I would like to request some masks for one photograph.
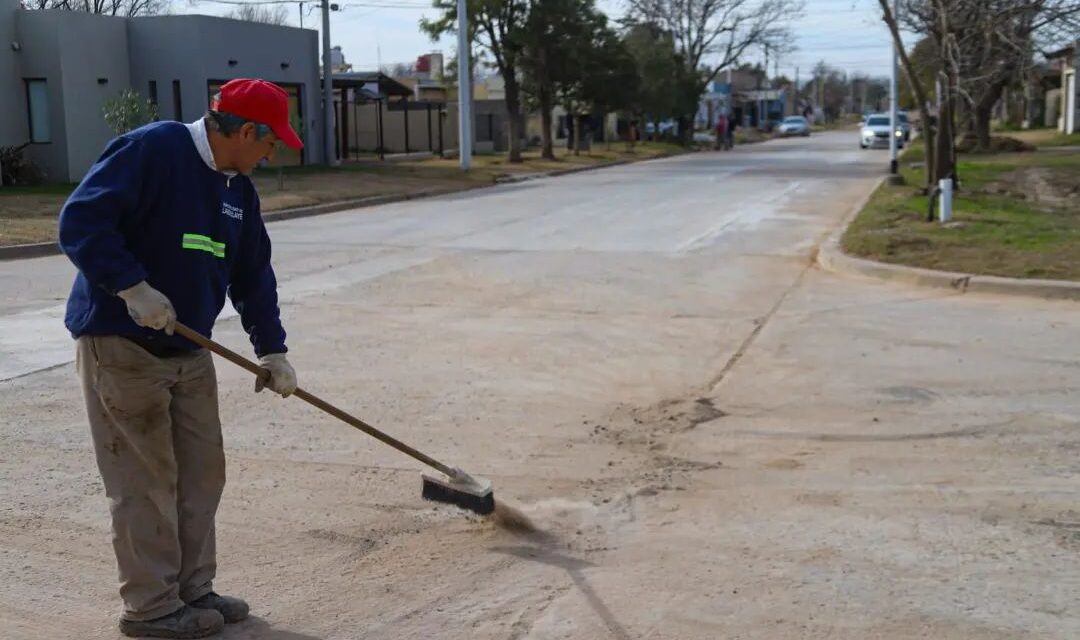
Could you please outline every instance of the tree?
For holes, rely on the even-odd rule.
[[[529,7],[527,0],[467,0],[469,27],[469,40],[478,44],[493,61],[504,82],[505,94],[505,103],[508,119],[509,151],[508,158],[510,162],[521,162],[520,126],[521,92],[519,73],[524,40],[524,29]],[[443,35],[457,32],[457,4],[452,0],[433,0],[433,7],[442,13],[435,20],[421,19],[421,27],[434,41]]]
[[[120,16],[131,17],[143,15],[155,15],[165,13],[171,8],[171,0],[23,0],[23,5],[26,9],[39,10],[49,9],[77,11],[114,16]]]
[[[586,37],[582,39],[578,57],[567,69],[567,73],[560,84],[559,94],[568,114],[574,117],[574,152],[579,154],[582,129],[581,116],[593,113],[605,114],[609,112],[627,108],[631,105],[638,86],[636,68],[632,57],[615,32],[607,24],[606,16],[595,10],[588,15],[579,14],[578,19],[586,28]]]
[[[659,123],[676,115],[680,82],[684,66],[675,51],[675,45],[670,35],[653,24],[640,24],[629,28],[624,37],[624,46],[634,61],[640,86],[630,110],[643,119],[654,124],[654,130],[659,131]]]
[[[526,24],[522,63],[524,88],[542,115],[542,156],[550,159],[554,158],[551,135],[552,109],[556,102],[561,102],[567,109],[568,115],[575,118],[575,135],[581,130],[579,116],[589,112],[607,112],[627,108],[632,101],[637,84],[636,70],[632,59],[615,32],[609,26],[606,16],[596,8],[594,0],[534,0]],[[574,143],[575,152],[580,146]]]
[[[843,71],[829,66],[824,60],[818,62],[813,69],[813,78],[811,88],[812,102],[822,109],[826,121],[832,121],[847,110],[848,102],[852,94],[853,86]]]
[[[936,46],[931,38],[924,36],[918,40],[908,53],[914,72],[924,86],[929,87],[933,86],[939,73],[942,69]],[[899,87],[899,103],[908,109],[916,106],[916,98],[912,89],[910,83],[901,83]]]
[[[587,25],[596,12],[591,0],[533,0],[525,26],[521,64],[524,75],[524,88],[541,114],[541,154],[544,159],[555,159],[551,134],[552,122],[552,110],[562,84],[568,81],[582,49],[587,47]],[[577,19],[580,13],[584,13],[585,20]]]
[[[118,136],[156,120],[158,116],[157,107],[151,102],[141,96],[139,92],[131,89],[125,89],[115,98],[106,101],[102,108],[104,118],[107,124]]]
[[[229,18],[246,21],[276,25],[288,25],[289,10],[284,4],[268,5],[243,4],[236,7],[225,16]]]
[[[628,22],[652,24],[670,35],[683,64],[683,81],[693,77],[697,96],[701,95],[706,85],[716,77],[720,70],[735,64],[750,47],[766,47],[773,51],[782,50],[791,39],[787,24],[799,15],[802,9],[802,0],[629,0]],[[698,107],[696,101],[682,117],[692,116]]]
[[[930,39],[934,44],[942,64],[943,84],[947,91],[946,103],[965,106],[980,149],[989,149],[993,111],[1007,87],[1017,85],[1029,73],[1033,64],[1034,52],[1041,42],[1054,41],[1063,33],[1075,33],[1080,26],[1080,0],[906,0],[903,14],[904,24],[910,29]]]
[[[942,154],[936,144],[939,114],[932,108],[926,86],[915,70],[914,66],[903,45],[897,16],[893,13],[890,0],[878,0],[882,13],[882,18],[888,28],[907,80],[915,96],[922,118],[922,130],[926,151],[925,192],[930,193],[941,174],[942,156],[950,154]]]

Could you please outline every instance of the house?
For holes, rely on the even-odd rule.
[[[714,128],[718,119],[721,114],[727,115],[731,114],[733,105],[732,96],[732,83],[716,80],[711,80],[706,85],[705,90],[699,102],[699,107],[695,119],[695,128],[710,130]]]
[[[416,99],[416,89],[379,71],[354,72],[333,75],[336,129],[338,136],[336,144],[337,155],[344,160],[352,160],[369,153],[383,155],[427,151],[437,155],[457,144],[455,120],[448,117],[446,102]]]
[[[1060,71],[1061,76],[1059,109],[1057,113],[1057,127],[1059,131],[1069,134],[1080,131],[1080,85],[1077,81],[1077,71],[1080,66],[1080,38],[1070,45],[1047,55],[1048,60],[1052,66]]]
[[[208,16],[177,15],[124,18],[61,10],[22,10],[17,0],[0,0],[0,31],[4,44],[0,59],[0,109],[5,115],[0,124],[0,146],[30,143],[24,155],[43,169],[49,181],[78,182],[114,135],[103,119],[102,106],[126,89],[134,89],[157,105],[159,118],[192,121],[204,113],[219,85],[235,77],[260,77],[277,83],[289,92],[293,125],[307,145],[302,152],[281,151],[274,164],[318,163],[322,156],[317,32],[313,31]]]

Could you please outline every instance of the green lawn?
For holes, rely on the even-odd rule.
[[[1080,280],[1080,168],[1080,153],[1049,148],[1030,153],[960,156],[958,169],[961,185],[954,201],[954,223],[926,222],[927,197],[916,193],[924,178],[922,167],[911,165],[924,156],[918,142],[902,158],[902,169],[907,186],[883,185],[845,233],[841,246],[850,254],[886,262],[949,271],[1017,277]]]

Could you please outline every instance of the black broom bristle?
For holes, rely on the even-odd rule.
[[[425,476],[423,480],[422,498],[427,500],[456,506],[463,509],[471,511],[480,515],[489,515],[495,511],[495,504],[493,493],[490,488],[480,494],[473,493],[463,489],[456,489],[448,484]]]

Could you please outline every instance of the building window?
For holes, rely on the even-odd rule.
[[[30,130],[30,142],[35,143],[49,143],[51,139],[49,123],[49,112],[47,86],[45,79],[27,79],[26,83],[27,99]]]
[[[173,105],[175,120],[179,121],[183,121],[182,103],[180,81],[178,80],[173,80],[172,84],[173,92]]]
[[[149,100],[151,104],[157,107],[158,103],[157,83],[153,80],[149,81],[148,90]]]

